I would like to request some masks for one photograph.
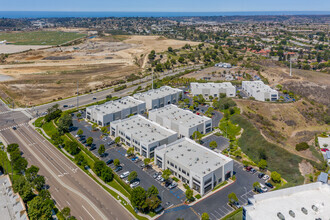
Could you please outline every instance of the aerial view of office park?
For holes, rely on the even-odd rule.
[[[290,220],[328,220],[330,216],[330,54],[329,46],[330,2],[322,0],[278,1],[204,1],[170,0],[165,2],[148,0],[119,2],[100,0],[75,2],[59,0],[55,2],[37,0],[27,1],[19,0],[5,3],[0,13],[0,219],[9,220],[99,220],[103,219],[120,220],[218,220]]]

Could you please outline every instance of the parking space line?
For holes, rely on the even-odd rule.
[[[223,216],[215,210],[213,211],[215,212],[221,217]]]
[[[226,212],[225,212],[219,208],[218,208],[220,212],[222,212],[225,216],[226,214]]]

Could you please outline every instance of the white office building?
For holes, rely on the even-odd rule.
[[[255,195],[251,198],[248,199],[248,205],[243,207],[243,220],[257,220],[261,219],[274,220],[287,220],[291,219],[308,220],[328,220],[330,216],[330,185],[319,182],[313,183],[288,188]]]
[[[134,94],[133,97],[142,101],[146,102],[146,106],[147,110],[149,110],[162,107],[169,104],[173,104],[177,103],[182,95],[183,91],[179,89],[170,87],[168,86],[164,86],[160,88],[147,91],[148,92]]]
[[[246,92],[248,96],[252,96],[253,97],[257,100],[262,101],[274,101],[278,100],[278,91],[275,90],[270,87],[271,86],[266,85],[261,81],[242,81],[242,89]]]
[[[212,119],[205,116],[201,116],[193,113],[192,111],[182,109],[176,106],[171,104],[161,108],[149,111],[149,119],[156,122],[161,125],[172,130],[177,131],[180,137],[191,137],[196,130],[203,134],[207,133],[212,131]]]
[[[204,95],[202,96],[206,99],[209,99],[209,96],[215,97],[219,97],[220,92],[221,93],[225,93],[227,97],[235,97],[236,93],[236,88],[229,82],[219,83],[215,83],[212,82],[208,83],[191,83],[190,86],[191,90],[191,94],[195,96],[200,95]]]
[[[129,147],[134,147],[134,150],[138,152],[143,156],[148,158],[154,156],[154,150],[159,146],[173,142],[177,139],[178,133],[166,128],[156,123],[151,121],[144,117],[140,115],[136,115],[129,118],[112,122],[110,127],[111,135],[116,137],[120,137],[122,142]]]
[[[87,119],[96,123],[101,126],[105,126],[110,125],[111,122],[117,120],[126,118],[131,115],[139,114],[143,114],[146,110],[146,106],[144,102],[136,99],[130,96],[127,96],[122,98],[118,100],[112,101],[107,102],[101,105],[97,105],[91,106],[86,108],[86,119]]]
[[[198,192],[203,195],[213,189],[218,184],[233,176],[233,160],[221,154],[215,152],[203,146],[188,138],[182,138],[170,144],[164,145],[157,148],[156,147],[154,161],[162,170],[168,169],[172,170],[172,174]]]
[[[11,181],[8,175],[1,175],[0,178],[0,219],[9,220],[29,220],[25,205],[22,199],[19,194],[14,192]]]

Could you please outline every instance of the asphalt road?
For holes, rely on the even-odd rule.
[[[30,165],[34,164],[40,168],[40,173],[46,177],[46,183],[50,186],[49,190],[57,205],[60,209],[69,206],[71,210],[71,213],[79,219],[133,219],[126,209],[125,209],[100,186],[51,144],[46,140],[40,134],[27,124],[20,124],[15,131],[10,127],[2,128],[0,134],[7,143],[18,143],[24,154],[23,155],[28,161]],[[24,114],[20,113],[23,119]],[[0,127],[4,127],[2,122]],[[26,122],[28,119],[26,116],[25,118]],[[19,112],[14,113],[19,115]]]
[[[81,106],[85,105],[106,99],[106,96],[110,94],[114,97],[116,96],[121,97],[128,95],[134,91],[139,86],[145,87],[146,86],[151,83],[152,77],[151,75],[141,79],[139,79],[131,82],[127,82],[126,84],[128,88],[125,89],[114,93],[114,89],[112,88],[97,92],[95,92],[92,94],[86,94],[79,96],[79,106]],[[59,104],[61,109],[64,109],[62,105],[72,105],[76,106],[77,104],[77,97],[73,97],[71,98],[62,100],[42,105],[38,106],[28,109],[29,113],[33,115],[41,114],[42,113],[47,111],[47,109],[56,104]],[[181,68],[174,71],[169,71],[162,74],[158,79],[161,79],[167,76],[171,76],[183,71],[187,69],[190,69],[199,67],[199,65],[194,66]],[[92,99],[95,98],[97,99]]]

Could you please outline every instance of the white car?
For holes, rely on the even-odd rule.
[[[268,190],[268,188],[262,184],[260,182],[260,188],[263,192],[267,192]]]
[[[264,175],[262,179],[266,181],[270,178],[269,175]]]
[[[131,173],[128,171],[125,172],[120,175],[120,179],[121,177],[122,179],[128,177],[128,175]]]
[[[130,185],[131,188],[133,188],[137,187],[140,183],[141,182],[137,181],[135,182],[134,182],[131,184]]]

